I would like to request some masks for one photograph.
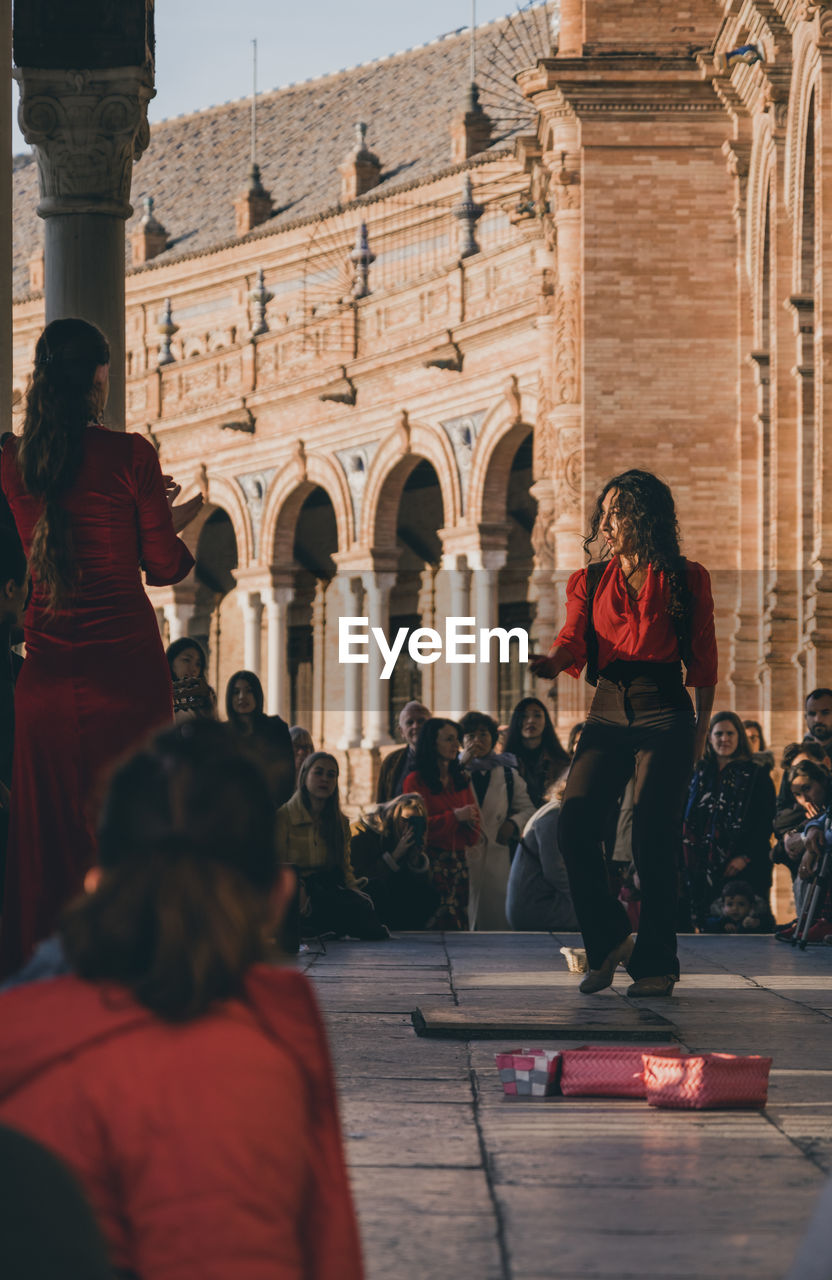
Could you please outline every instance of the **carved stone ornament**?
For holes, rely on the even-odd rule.
[[[517,425],[523,421],[521,395],[517,374],[512,374],[505,385],[504,394],[507,406],[511,415],[511,425]]]
[[[556,526],[554,501],[539,498],[537,515],[531,534],[531,541],[535,559],[535,569],[552,571],[555,567],[555,538]]]
[[[255,558],[258,554],[258,550],[263,511],[266,497],[271,482],[276,472],[276,467],[235,477],[243,492],[250,515],[253,538],[253,554]]]
[[[344,471],[351,497],[355,529],[360,529],[363,498],[371,462],[378,447],[378,441],[355,448],[335,451],[335,455]]]
[[[538,374],[537,419],[533,436],[533,475],[536,480],[547,479],[552,475],[554,454],[554,430],[551,423],[551,416],[553,407],[548,378],[541,369]]]
[[[485,416],[485,410],[474,414],[462,416],[441,422],[440,424],[450,440],[456,461],[459,475],[462,509],[463,515],[467,504],[468,481],[471,469],[474,444]]]
[[[403,408],[400,413],[396,429],[399,445],[403,453],[408,452],[410,447],[410,427],[408,411]]]
[[[146,106],[155,93],[150,68],[115,68],[97,71],[40,70],[27,68],[15,72],[21,88],[19,123],[25,140],[36,149],[41,197],[37,212],[43,217],[69,213],[107,214],[127,219],[133,212],[129,201],[133,161],[141,157],[150,140]]]
[[[296,442],[291,457],[291,462],[296,463],[301,471],[301,478],[305,481],[307,473],[307,458],[305,446],[303,441],[299,439]]]
[[[553,482],[556,508],[559,518],[566,513],[579,512],[581,495],[583,463],[581,441],[581,431],[579,427],[563,427],[558,430],[555,443],[556,451],[553,470]]]
[[[555,314],[555,359],[554,396],[555,404],[570,404],[579,400],[578,375],[579,329],[579,283],[575,278],[565,287],[559,287],[556,295]]]

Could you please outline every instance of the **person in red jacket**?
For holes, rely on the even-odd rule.
[[[265,779],[222,724],[196,721],[164,733],[114,775],[99,827],[100,872],[90,872],[92,892],[67,912],[60,932],[71,974],[10,989],[0,996],[0,1121],[51,1147],[79,1176],[107,1241],[113,1269],[150,1280],[362,1280],[357,1227],[343,1159],[333,1077],[324,1030],[308,981],[296,972],[262,963],[293,888],[291,873],[278,867],[274,839],[274,808]]]
[[[433,716],[422,725],[415,754],[415,770],[406,776],[403,783],[403,793],[417,792],[424,799],[428,813],[427,852],[431,865],[434,885],[440,896],[440,907],[425,927],[443,930],[468,930],[467,908],[469,880],[466,850],[480,840],[479,811],[469,777],[457,759],[460,749],[459,726],[453,721]]]
[[[200,496],[170,509],[179,488],[163,476],[155,448],[142,434],[108,430],[97,422],[107,400],[110,356],[107,340],[96,327],[78,318],[52,320],[38,339],[21,435],[4,441],[0,479],[30,566],[34,591],[25,618],[26,657],[15,690],[16,727],[3,919],[0,934],[0,974],[12,973],[28,956],[36,943],[54,931],[61,908],[80,891],[95,854],[92,801],[112,765],[173,718],[172,687],[155,613],[141,581],[158,586],[180,582],[194,566],[192,554],[177,536],[202,505]]]
[[[596,540],[602,543],[601,558],[571,576],[567,585],[567,618],[549,654],[531,659],[534,674],[553,678],[565,671],[578,678],[584,665],[596,691],[571,764],[558,829],[559,842],[567,867],[573,900],[591,967],[579,988],[586,995],[610,987],[618,964],[624,962],[634,980],[627,992],[629,997],[670,996],[680,974],[675,929],[683,799],[692,764],[704,749],[717,678],[717,660],[710,579],[705,567],[681,557],[675,505],[670,488],[651,473],[633,469],[609,479],[598,496],[584,548],[589,558]],[[637,939],[634,946],[625,907],[610,894],[601,843],[628,779],[635,776],[632,829],[633,856],[640,883],[641,907]],[[686,671],[685,685],[695,690],[696,715],[682,679],[682,662]]]

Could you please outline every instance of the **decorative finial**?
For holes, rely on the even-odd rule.
[[[475,236],[475,229],[477,223],[484,213],[484,207],[474,201],[470,174],[466,173],[463,178],[462,190],[460,203],[453,207],[452,214],[459,221],[462,231],[459,258],[463,259],[480,251]]]
[[[265,287],[264,274],[262,267],[258,269],[256,286],[250,291],[249,298],[253,305],[253,318],[252,337],[268,332],[268,324],[266,318],[266,307],[275,295]]]
[[[162,338],[160,346],[158,364],[159,368],[175,361],[171,349],[171,338],[179,331],[179,326],[173,322],[171,300],[168,296],[165,300],[164,310],[157,325],[157,330]]]
[[[353,298],[357,300],[368,296],[370,292],[369,283],[369,270],[376,257],[369,248],[368,235],[366,223],[361,222],[357,235],[355,245],[349,256],[350,260],[354,266],[354,279],[351,293]]]

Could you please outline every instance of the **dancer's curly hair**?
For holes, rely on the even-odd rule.
[[[31,572],[46,597],[50,611],[62,607],[77,585],[78,572],[73,550],[70,521],[62,500],[78,474],[84,455],[84,430],[100,411],[100,392],[94,380],[97,367],[110,363],[109,343],[95,326],[81,319],[67,318],[50,322],[36,344],[34,368],[28,389],[25,420],[16,458],[26,492],[43,500],[43,507],[33,531],[29,557]]]
[[[652,564],[654,571],[661,571],[670,576],[670,592],[669,611],[672,617],[683,618],[684,610],[678,578],[681,566],[678,523],[673,496],[669,487],[652,473],[632,468],[608,480],[603,486],[591,515],[589,532],[583,544],[587,557],[592,560],[592,545],[597,540],[602,516],[602,504],[610,491],[617,490],[616,508],[619,521],[627,526],[631,542],[631,557],[640,564]]]

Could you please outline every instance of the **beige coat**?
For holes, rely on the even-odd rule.
[[[277,843],[280,860],[303,869],[317,869],[331,864],[326,847],[311,814],[304,805],[298,790],[290,800],[277,811]],[[342,866],[347,888],[356,888],[356,880],[350,860],[350,827],[347,819],[341,815],[344,833],[344,858]]]

